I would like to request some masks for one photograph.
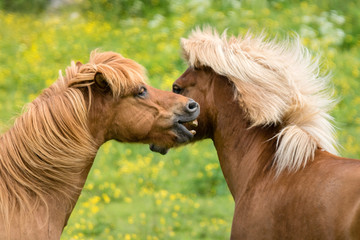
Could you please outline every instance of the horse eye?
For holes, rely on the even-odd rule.
[[[179,94],[181,93],[183,89],[182,89],[177,85],[174,84],[172,90],[174,93]]]
[[[147,89],[145,87],[141,87],[139,90],[138,94],[136,95],[139,97],[145,97],[146,93],[147,93]]]

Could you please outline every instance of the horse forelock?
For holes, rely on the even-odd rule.
[[[145,69],[141,65],[130,59],[125,58],[120,54],[113,52],[99,52],[95,50],[91,52],[91,53],[89,62],[79,67],[73,63],[70,69],[67,73],[69,81],[68,86],[88,86],[94,84],[94,78],[97,73],[101,73],[104,77],[111,89],[114,96],[116,97],[128,94],[136,88],[146,83],[146,78]],[[77,72],[73,75],[74,70],[72,70],[77,68]]]
[[[265,40],[264,34],[256,37],[249,33],[242,37],[227,37],[226,32],[221,35],[211,28],[200,29],[196,28],[187,39],[181,39],[181,43],[184,57],[190,66],[198,67],[203,66],[210,67],[218,74],[227,77],[235,86],[235,95],[253,126],[272,125],[281,125],[281,131],[276,135],[277,141],[274,163],[278,174],[286,170],[295,171],[304,166],[313,158],[316,149],[320,148],[335,154],[337,153],[332,118],[328,113],[335,101],[328,96],[328,86],[329,76],[319,74],[319,58],[314,59],[306,48],[301,45],[299,37],[281,42],[276,40]]]

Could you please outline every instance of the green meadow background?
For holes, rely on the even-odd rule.
[[[265,31],[270,38],[276,37],[281,39],[298,34],[305,45],[315,54],[321,56],[323,72],[331,72],[333,79],[334,95],[339,102],[332,112],[338,132],[337,136],[341,146],[342,156],[360,158],[360,2],[345,0],[286,1],[282,0],[227,0],[223,1],[179,0],[78,0],[74,1],[20,0],[0,0],[0,133],[12,126],[15,117],[21,114],[22,107],[57,79],[59,69],[64,70],[71,60],[87,62],[90,51],[96,48],[115,51],[142,64],[148,71],[149,81],[153,86],[170,91],[172,83],[187,68],[181,57],[179,40],[197,26],[210,25],[215,27],[221,32],[227,29],[229,34],[244,34],[249,30],[256,34]],[[101,147],[80,198],[61,239],[143,239],[147,240],[168,239],[229,239],[234,204],[226,185],[211,141],[205,141],[172,150],[165,156],[151,152],[146,145],[124,144],[111,141]]]

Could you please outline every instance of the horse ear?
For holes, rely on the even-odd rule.
[[[95,75],[94,79],[96,84],[97,85],[101,88],[105,88],[109,85],[108,84],[102,73],[98,72]]]

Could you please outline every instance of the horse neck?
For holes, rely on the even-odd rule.
[[[239,198],[248,188],[258,180],[269,174],[275,149],[276,142],[273,138],[277,129],[273,127],[250,127],[245,114],[237,100],[233,96],[233,87],[228,83],[218,81],[215,84],[214,101],[216,116],[214,119],[214,130],[212,138],[218,155],[221,167],[231,193],[235,199]]]
[[[62,229],[75,205],[83,187],[99,146],[94,141],[87,127],[85,107],[85,103],[80,94],[73,90],[64,93],[64,95],[58,94],[49,99],[46,95],[42,95],[32,103],[27,111],[15,121],[14,126],[0,138],[0,172],[1,178],[0,193],[0,200],[3,204],[0,208],[0,212],[6,212],[17,206],[21,206],[21,214],[25,214],[27,219],[49,219],[49,225],[54,227],[53,222],[58,222],[54,225]],[[40,215],[28,213],[35,205],[41,213],[45,209],[48,215]],[[75,102],[84,104],[74,104]]]

